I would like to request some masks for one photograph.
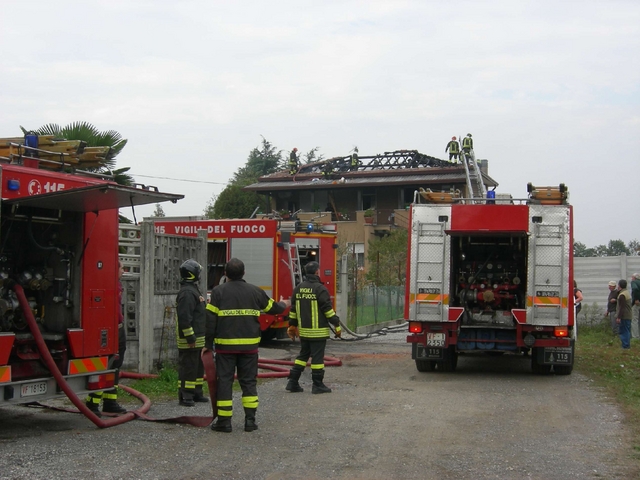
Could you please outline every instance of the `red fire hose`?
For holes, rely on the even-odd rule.
[[[166,419],[154,419],[146,415],[151,406],[150,399],[143,394],[127,386],[118,385],[123,390],[142,401],[142,407],[116,417],[103,419],[90,410],[71,388],[58,368],[49,351],[38,327],[22,287],[16,284],[11,287],[15,292],[30,330],[46,366],[50,370],[58,385],[77,409],[99,428],[107,428],[125,423],[136,418],[140,418],[151,421],[189,424],[196,426],[208,426],[215,418],[217,413],[216,402],[216,378],[215,363],[211,354],[202,355],[211,401],[213,415],[209,417],[195,416],[185,416]],[[258,368],[272,370],[273,372],[257,374],[259,378],[280,378],[288,376],[289,369],[277,367],[273,365],[285,365],[292,366],[294,362],[282,360],[259,359]],[[121,372],[121,377],[138,379],[152,377],[156,375]],[[343,365],[339,359],[329,357],[325,357],[325,366],[338,366]]]

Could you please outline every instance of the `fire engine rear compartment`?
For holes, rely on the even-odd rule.
[[[0,264],[0,275],[4,281],[10,279],[23,286],[38,320],[43,333],[52,339],[58,334],[63,337],[68,328],[79,327],[80,287],[81,278],[77,266],[79,256],[83,252],[82,233],[84,226],[84,213],[26,207],[12,207],[3,204],[2,209]],[[29,333],[12,291],[2,286],[2,315],[0,319],[0,330],[15,332],[18,339],[30,337]]]
[[[457,350],[480,350],[517,351],[516,338],[516,326],[511,309],[524,309],[527,287],[527,277],[528,239],[525,232],[516,234],[484,235],[452,235],[450,239],[451,254],[449,300],[450,307],[460,307],[464,309],[461,320],[461,327],[457,343]]]

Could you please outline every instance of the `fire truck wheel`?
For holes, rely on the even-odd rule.
[[[436,361],[432,360],[430,360],[416,359],[415,361],[417,370],[420,372],[430,372],[435,370],[436,368]]]
[[[443,361],[439,364],[439,368],[444,372],[453,372],[457,368],[458,354],[456,350],[455,351],[455,346],[451,346],[445,350],[444,349],[443,356]]]
[[[554,365],[553,369],[556,375],[569,375],[572,373],[573,365]]]

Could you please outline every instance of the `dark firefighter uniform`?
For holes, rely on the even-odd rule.
[[[469,154],[472,149],[473,151],[473,142],[471,134],[469,134],[463,139],[462,143],[462,147],[465,153]]]
[[[327,393],[332,391],[323,384],[324,372],[324,356],[326,341],[330,336],[329,322],[336,327],[336,336],[340,336],[341,330],[338,317],[333,309],[329,292],[318,276],[307,271],[306,279],[294,289],[289,317],[289,326],[298,328],[301,344],[300,354],[296,358],[293,367],[290,371],[290,382],[287,386],[288,391],[303,391],[297,382],[305,368],[310,356],[313,386],[312,393]]]
[[[288,163],[289,171],[290,175],[295,175],[297,172],[299,163],[297,155],[297,148],[294,148],[290,153],[289,161]]]
[[[460,146],[457,140],[453,136],[452,140],[446,145],[445,152],[449,151],[449,162],[453,159],[457,160],[459,156],[460,150]]]
[[[358,170],[358,169],[361,164],[357,151],[354,151],[351,156],[350,163],[350,168],[353,172],[353,170]]]
[[[258,365],[258,350],[261,334],[259,318],[260,312],[275,314],[283,313],[286,308],[285,303],[274,302],[261,288],[241,280],[230,280],[218,286],[212,291],[210,304],[207,305],[207,318],[205,348],[212,349],[215,342],[216,362],[218,380],[217,389],[217,413],[219,420],[229,422],[232,416],[232,389],[236,367],[238,380],[242,390],[242,402],[246,418],[255,421],[255,414],[258,407],[257,383]]]
[[[183,280],[178,294],[176,298],[178,319],[177,323],[178,371],[179,378],[178,383],[180,404],[193,407],[194,401],[202,401],[203,397],[204,369],[200,354],[205,342],[205,300],[197,284]],[[195,345],[190,348],[189,344]]]

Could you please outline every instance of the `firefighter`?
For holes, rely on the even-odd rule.
[[[290,154],[288,166],[289,166],[289,171],[290,175],[294,175],[298,172],[299,162],[298,158],[297,153],[298,148],[294,147]]]
[[[334,163],[332,159],[325,161],[325,163],[323,167],[322,174],[324,178],[328,178],[332,175],[334,168]]]
[[[218,378],[217,391],[217,422],[210,427],[215,431],[228,433],[232,431],[232,387],[236,370],[239,383],[242,390],[242,403],[245,414],[244,431],[250,432],[258,429],[255,419],[258,404],[257,385],[258,363],[258,348],[261,337],[261,331],[259,319],[260,311],[271,314],[279,314],[284,312],[291,302],[285,301],[275,302],[261,288],[245,282],[243,278],[245,271],[244,262],[233,257],[225,266],[225,275],[229,278],[227,282],[214,288],[211,295],[211,301],[207,307],[206,338],[204,352],[212,350],[215,342],[217,374]]]
[[[355,170],[356,172],[361,164],[358,154],[358,149],[359,148],[355,147],[351,156],[350,166],[350,170],[354,171]]]
[[[117,402],[118,395],[117,388],[119,381],[119,370],[123,363],[126,346],[126,333],[124,327],[124,317],[121,310],[123,288],[121,278],[124,272],[123,264],[119,260],[118,283],[118,355],[115,360],[110,366],[116,369],[114,385],[114,388],[103,392],[102,391],[89,394],[85,403],[90,410],[99,417],[101,416],[99,407],[102,399],[103,406],[102,411],[106,413],[124,413],[128,411]]]
[[[286,390],[293,393],[304,391],[299,384],[300,377],[306,366],[309,357],[311,357],[312,387],[312,394],[330,393],[331,389],[323,383],[324,373],[324,356],[326,341],[330,336],[329,322],[335,326],[335,338],[341,338],[341,330],[339,318],[333,309],[329,292],[318,276],[319,264],[314,261],[305,265],[306,279],[295,288],[292,297],[292,303],[289,315],[289,327],[287,333],[292,340],[300,336],[301,347],[300,354],[296,357],[293,368],[290,370]]]
[[[449,151],[449,160],[450,162],[453,158],[457,161],[459,157],[460,147],[455,135],[447,145],[445,149],[445,152]]]
[[[465,154],[469,154],[473,148],[473,143],[472,136],[469,132],[466,137],[463,139],[462,143],[462,147]]]
[[[178,364],[178,390],[179,404],[188,407],[194,407],[196,402],[209,402],[208,397],[203,396],[204,367],[199,353],[205,344],[205,299],[199,288],[198,283],[202,269],[201,265],[193,259],[188,259],[180,266],[181,286],[176,298],[177,310],[177,328]]]

